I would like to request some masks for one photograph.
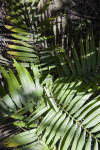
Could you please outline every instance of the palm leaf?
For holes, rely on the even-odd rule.
[[[94,41],[93,33],[91,33],[87,35],[86,42],[86,47],[83,45],[85,45],[82,38],[80,41],[80,50],[81,51],[77,52],[75,47],[74,44],[73,40],[72,42],[72,55],[70,58],[66,50],[61,47],[60,49],[60,46],[58,52],[57,50],[57,55],[60,62],[59,68],[61,65],[61,67],[67,76],[69,76],[73,74],[73,76],[75,76],[79,75],[83,76],[90,73],[90,72],[94,72],[94,73],[99,71],[99,61],[100,63],[99,58],[100,56],[99,55],[100,47],[99,47],[97,52]],[[80,56],[81,54],[81,58]]]
[[[6,92],[3,94],[0,93],[2,100],[1,99],[2,105],[0,102],[0,107],[2,107],[1,111],[5,113],[10,117],[14,119],[13,122],[14,125],[26,130],[26,132],[22,132],[6,139],[5,143],[7,147],[15,147],[20,150],[29,148],[30,149],[38,147],[41,149],[46,145],[51,149],[58,144],[58,149],[61,150],[69,149],[69,148],[77,150],[80,149],[90,149],[94,143],[94,149],[98,149],[99,142],[99,136],[100,128],[99,130],[100,116],[100,97],[99,93],[100,87],[100,83],[98,79],[100,79],[100,75],[92,73],[92,74],[84,78],[71,76],[70,78],[66,77],[65,79],[60,77],[53,82],[52,81],[52,76],[48,75],[44,81],[42,81],[42,86],[39,79],[40,75],[37,68],[33,65],[32,67],[33,73],[33,78],[27,70],[21,65],[14,61],[19,77],[18,81],[11,70],[10,70],[8,75],[4,69],[5,68],[1,68],[4,76],[7,81],[9,90],[9,94],[6,94]],[[12,109],[4,99],[4,95],[9,98],[9,96],[11,101],[16,105],[16,109]],[[17,103],[13,99],[12,93],[14,93],[17,97],[21,95],[22,97],[19,99],[24,99]],[[15,87],[16,92],[9,89]],[[15,82],[10,82],[11,79],[15,80]],[[9,109],[9,113],[4,111]],[[23,100],[26,104],[23,105]],[[91,79],[94,81],[91,83]],[[20,108],[20,102],[22,106]],[[33,129],[29,131],[29,128]],[[40,144],[41,142],[46,144]],[[20,141],[18,140],[20,136]],[[32,134],[30,133],[32,130]],[[25,134],[25,136],[22,135]],[[20,86],[20,91],[19,89]],[[33,133],[34,130],[34,135]]]
[[[58,64],[57,62],[58,58],[57,59],[55,52],[55,48],[58,46],[53,46],[46,48],[43,47],[40,51],[38,47],[41,47],[46,40],[46,44],[47,42],[47,41],[55,36],[51,35],[47,35],[45,34],[48,30],[51,31],[53,26],[53,21],[56,19],[51,17],[43,18],[43,16],[45,12],[51,3],[51,0],[46,2],[41,9],[40,7],[39,9],[40,0],[25,2],[27,1],[17,1],[13,0],[9,2],[8,3],[7,11],[9,15],[7,18],[11,23],[13,25],[5,25],[6,28],[12,32],[12,40],[11,38],[12,44],[9,44],[8,47],[9,49],[7,53],[10,55],[11,55],[18,60],[24,62],[24,66],[30,66],[28,65],[32,62],[36,64],[40,64],[41,70],[53,70],[55,73],[55,70],[54,70]],[[52,56],[52,60],[51,58]]]
[[[100,118],[100,103],[99,96],[94,95],[99,89],[100,87],[94,87],[90,84],[86,91],[86,87],[84,87],[84,82],[80,81],[82,82],[79,85],[80,80],[78,79],[77,79],[75,85],[72,86],[74,88],[70,88],[70,82],[68,87],[66,89],[65,87],[64,95],[64,99],[63,96],[59,98],[58,95],[58,89],[57,91],[55,87],[54,90],[54,95],[52,94],[53,97],[56,102],[55,101],[55,106],[58,106],[59,110],[60,111],[53,110],[52,114],[52,118],[48,120],[48,115],[50,118],[50,112],[48,112],[46,116],[45,116],[40,124],[40,126],[37,131],[37,134],[43,134],[43,140],[53,148],[54,145],[60,142],[58,150],[64,150],[70,148],[75,150],[82,149],[91,149],[91,146],[95,141],[96,145],[96,149],[98,149],[98,146],[100,142],[98,133],[100,132],[99,126]],[[55,81],[55,84],[57,84],[57,88],[61,83],[66,85],[66,80],[63,80],[63,82],[59,79],[61,82]],[[60,87],[59,92],[59,96],[62,92],[62,87]],[[69,95],[69,93],[71,97],[72,92],[73,94],[71,98],[70,99]],[[76,84],[77,89],[75,91],[75,86]],[[92,130],[95,133],[91,133]],[[94,128],[96,129],[95,132]]]
[[[18,64],[14,59],[14,64],[18,73],[18,80],[10,68],[8,74],[5,69],[2,66],[1,68],[2,72],[8,87],[9,93],[9,95],[1,84],[0,87],[0,98],[1,98],[0,102],[0,106],[1,110],[7,116],[3,116],[3,119],[1,124],[2,126],[2,133],[6,127],[5,121],[6,117],[10,119],[11,117],[12,121],[12,122],[9,123],[11,124],[16,128],[21,129],[20,131],[21,133],[19,134],[15,132],[16,136],[15,134],[14,137],[10,137],[12,132],[12,127],[10,128],[11,132],[7,129],[6,130],[7,135],[5,135],[6,138],[4,144],[8,147],[17,147],[22,146],[24,150],[25,149],[29,148],[32,149],[38,149],[40,148],[41,150],[45,149],[49,150],[45,143],[36,135],[35,131],[38,125],[37,122],[39,122],[39,121],[41,117],[40,116],[44,114],[48,110],[50,106],[48,105],[46,105],[45,96],[42,99],[43,95],[43,88],[40,83],[40,74],[38,70],[37,66],[32,65],[32,75],[33,73],[32,77],[26,68],[25,68],[20,64]],[[28,128],[33,128],[32,133],[32,135]],[[28,132],[23,132],[23,130],[27,131]],[[24,143],[26,145],[23,147]],[[34,135],[33,133],[34,130]],[[20,142],[19,140],[20,137]],[[27,139],[28,137],[28,141]]]
[[[38,10],[37,8],[40,1],[38,0],[34,2],[32,0],[28,1],[18,1],[12,0],[11,3],[8,3],[8,11],[9,15],[8,19],[13,23],[10,25],[6,25],[6,28],[12,32],[12,44],[8,45],[11,50],[8,51],[8,54],[13,55],[16,59],[21,61],[22,64],[18,64],[14,59],[14,65],[17,71],[16,77],[10,68],[8,74],[5,69],[1,66],[1,70],[6,82],[7,91],[1,84],[0,87],[0,108],[3,115],[0,115],[3,119],[3,126],[2,130],[6,128],[5,122],[6,118],[11,119],[11,124],[14,126],[15,132],[17,128],[20,133],[16,132],[12,134],[12,129],[9,129],[4,144],[5,142],[6,147],[13,147],[20,150],[33,149],[41,149],[39,150],[48,149],[54,149],[54,147],[59,150],[71,149],[72,150],[92,150],[90,149],[98,150],[100,142],[100,93],[99,95],[100,87],[100,76],[99,72],[100,66],[100,42],[98,51],[96,51],[93,35],[93,33],[87,36],[86,43],[86,47],[82,38],[80,41],[80,52],[78,53],[72,40],[72,54],[69,58],[67,51],[62,48],[55,46],[49,47],[43,50],[39,50],[37,47],[40,43],[52,37],[53,36],[45,36],[45,33],[47,30],[52,28],[52,22],[55,18],[48,18],[45,20],[41,20],[42,16],[49,5],[50,5],[51,1],[47,2],[43,7]],[[31,66],[31,70],[29,71],[23,66]],[[49,75],[53,72],[56,74]],[[44,69],[46,73],[44,77],[44,75]],[[32,61],[34,64],[30,64]]]

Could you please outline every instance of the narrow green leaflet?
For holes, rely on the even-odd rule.
[[[66,127],[68,124],[70,120],[70,118],[68,116],[62,123],[58,130],[56,134],[53,142],[52,143],[51,148],[53,148],[56,143],[61,137],[61,135],[62,137],[65,131]]]
[[[50,110],[47,114],[43,119],[41,123],[40,124],[39,128],[37,130],[37,135],[41,134],[44,129],[45,129],[55,116],[56,114],[56,112],[52,109],[50,109]]]
[[[73,120],[70,120],[67,126],[63,136],[62,137],[60,141],[59,147],[58,150],[62,150],[63,146],[64,146],[65,142],[68,132],[73,125]]]
[[[85,75],[86,71],[86,58],[84,49],[83,40],[81,38],[80,42],[80,46],[81,56],[82,66],[82,70]]]
[[[85,148],[85,150],[91,150],[91,135],[89,135]]]
[[[62,125],[62,123],[66,116],[66,114],[63,114],[56,123],[53,128],[52,131],[49,136],[46,143],[49,144],[52,140],[55,135],[56,135],[57,131],[59,132],[59,131],[58,129],[60,125]]]
[[[79,128],[77,129],[75,137],[72,145],[71,150],[75,150],[76,146],[77,148],[78,141],[80,137],[81,131],[81,127],[77,127]]]
[[[14,147],[19,146],[25,144],[31,143],[31,142],[36,140],[38,138],[36,137],[35,136],[35,132],[34,134],[35,130],[34,129],[29,131],[23,132],[12,137],[5,140],[5,145],[8,147]]]
[[[45,141],[46,137],[49,135],[52,128],[58,119],[59,118],[61,117],[62,113],[61,111],[60,111],[56,114],[55,119],[52,120],[49,126],[50,127],[47,127],[46,131],[43,136],[43,140]]]
[[[71,143],[73,139],[77,126],[77,124],[75,124],[71,129],[69,132],[69,134],[68,134],[66,139],[65,142],[65,143],[62,150],[66,150],[65,149],[67,150]]]
[[[62,56],[59,51],[56,51],[56,53],[57,55],[61,65],[66,75],[69,76],[70,75],[70,71],[67,65],[66,66],[66,62]]]
[[[76,150],[82,150],[85,142],[86,131],[83,131],[82,135],[80,137]]]
[[[82,125],[84,125],[88,123],[90,121],[95,117],[99,115],[100,113],[100,106],[99,108],[88,116],[82,123]]]
[[[9,48],[14,49],[18,51],[33,52],[34,54],[35,50],[34,49],[22,46],[10,45],[8,45]]]
[[[82,110],[85,111],[81,113],[77,120],[78,120],[78,121],[83,119],[89,112],[97,107],[97,106],[100,107],[100,102],[98,101],[95,103],[93,103],[93,106],[90,102],[89,104],[91,105],[84,105],[87,106],[87,109],[85,110],[86,107]],[[93,102],[95,102],[94,100]]]
[[[89,44],[89,35],[87,35],[86,42],[86,54],[87,64],[88,72],[92,71],[91,70],[91,56]]]
[[[97,124],[97,125],[93,127],[90,131],[92,133],[98,132],[100,129],[100,123]]]
[[[7,72],[6,71],[2,66],[1,68],[3,75],[5,78],[8,84],[9,89],[11,97],[14,102],[17,106],[18,108],[22,108],[22,106],[20,98],[18,94],[18,92],[14,86],[14,84],[11,79]]]
[[[16,107],[14,103],[11,99],[9,95],[8,95],[0,83],[0,96],[2,99],[2,104],[4,102],[9,108],[15,112],[16,111]],[[8,111],[8,108],[7,109]]]
[[[50,103],[50,104],[54,109],[57,113],[59,110],[59,109],[56,105],[56,103],[53,97],[51,99],[50,91],[49,90],[45,88],[45,91],[48,97],[48,103]]]
[[[36,88],[37,90],[37,94],[39,98],[42,97],[43,93],[43,89],[40,84],[39,81],[39,71],[37,66],[34,66],[32,63],[32,70],[34,75]]]
[[[74,46],[74,42],[72,40],[72,51],[76,65],[79,76],[80,75],[82,70],[81,67],[78,56],[76,50]]]
[[[99,150],[98,143],[99,142],[95,141],[94,148],[93,150]]]
[[[88,128],[95,126],[99,123],[100,123],[100,114],[98,115],[88,123],[85,127]]]
[[[20,80],[21,84],[25,94],[26,94],[26,96],[30,97],[29,99],[31,100],[31,95],[32,96],[33,96],[32,100],[34,98],[36,98],[36,88],[34,83],[30,74],[27,70],[28,69],[24,68],[21,64],[20,66],[14,59],[14,63],[18,72],[18,73]]]

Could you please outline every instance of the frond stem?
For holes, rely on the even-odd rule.
[[[82,125],[79,123],[81,122],[79,122],[70,114],[62,107],[59,105],[61,104],[58,104],[68,116],[70,116],[70,118],[72,118],[78,125],[79,126],[81,127],[89,134],[97,141],[100,142],[100,140],[99,140],[90,132]]]

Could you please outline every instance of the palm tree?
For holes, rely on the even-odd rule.
[[[86,46],[85,47],[82,38],[80,41],[80,53],[77,53],[73,42],[72,40],[71,56],[69,56],[66,50],[59,46],[54,46],[50,48],[44,49],[40,52],[37,48],[37,38],[36,41],[32,33],[33,29],[30,27],[30,23],[29,18],[31,18],[33,13],[36,9],[38,2],[34,3],[33,8],[30,7],[32,3],[28,2],[23,5],[20,0],[17,4],[12,0],[12,3],[8,6],[12,9],[8,9],[9,13],[14,17],[8,17],[12,22],[18,24],[15,26],[5,26],[10,30],[15,33],[11,35],[16,39],[12,40],[14,44],[8,47],[15,50],[7,52],[15,57],[14,62],[15,69],[15,75],[12,70],[6,71],[2,66],[1,69],[2,73],[5,80],[4,85],[0,84],[0,106],[2,122],[1,121],[2,131],[6,131],[4,143],[7,147],[13,147],[17,150],[65,150],[69,149],[74,150],[98,150],[100,143],[100,80],[100,42],[99,44],[99,48],[96,50],[94,42],[93,33],[88,35],[85,42]],[[23,22],[23,17],[17,15],[17,12],[22,14],[24,9],[27,15],[29,11],[30,17],[25,17]],[[39,33],[41,25],[35,28],[37,32],[36,38],[41,35]],[[47,26],[51,26],[50,22],[51,20],[50,18],[49,23],[46,21]],[[17,10],[16,14],[10,10]],[[13,19],[16,15],[20,19]],[[43,13],[44,8],[39,11]],[[22,7],[22,11],[18,9]],[[28,66],[28,69],[24,68]],[[37,19],[38,15],[35,18]],[[23,6],[25,6],[23,10]],[[44,20],[42,23],[44,24]]]

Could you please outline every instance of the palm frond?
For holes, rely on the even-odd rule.
[[[7,18],[9,21],[11,25],[5,25],[6,28],[12,32],[12,37],[11,42],[12,40],[12,44],[9,44],[8,47],[9,49],[7,53],[15,58],[19,61],[21,61],[23,65],[27,67],[31,63],[40,64],[41,71],[42,70],[54,70],[58,64],[57,61],[58,60],[55,53],[55,48],[58,47],[53,45],[43,46],[44,41],[45,42],[48,43],[47,41],[52,38],[54,38],[54,35],[46,35],[46,33],[48,30],[52,32],[53,25],[53,21],[56,19],[52,17],[48,17],[46,18],[42,16],[46,13],[45,12],[51,3],[51,0],[47,1],[43,6],[44,7],[39,8],[40,0],[32,1],[17,1],[13,0],[9,2],[8,1],[8,6],[7,11],[9,15]],[[42,49],[37,47],[41,47],[42,45]],[[51,58],[52,56],[52,60]]]
[[[52,1],[47,1],[42,8],[38,9],[38,7],[40,0],[33,1],[33,0],[26,1],[18,0],[16,4],[16,0],[11,0],[9,4],[9,1],[7,10],[10,15],[6,18],[11,21],[10,25],[6,25],[6,28],[12,32],[12,44],[7,45],[10,50],[7,52],[22,63],[18,63],[14,59],[14,65],[17,72],[16,76],[10,68],[8,73],[2,66],[1,69],[3,76],[6,82],[6,89],[0,83],[0,109],[2,113],[0,117],[4,119],[0,123],[2,127],[2,132],[6,132],[4,143],[7,147],[13,147],[17,150],[31,150],[35,149],[44,150],[51,150],[55,148],[55,146],[57,150],[65,150],[69,149],[74,150],[98,150],[100,143],[100,72],[100,42],[98,50],[95,47],[93,33],[87,35],[86,41],[80,40],[80,50],[78,53],[75,47],[74,40],[72,42],[71,55],[70,57],[66,50],[58,46],[54,46],[48,47],[44,49],[38,49],[39,44],[43,43],[46,40],[52,38],[52,35],[45,36],[45,32],[52,29],[52,25],[55,18],[47,18],[45,19],[42,17],[45,11],[48,7]],[[7,123],[11,123],[12,126],[5,130],[8,126]],[[28,70],[22,66],[31,67]],[[53,71],[54,75],[50,75]],[[44,71],[46,72],[44,77]]]
[[[78,75],[83,76],[87,74],[89,74],[93,72],[98,72],[100,68],[99,65],[100,60],[100,56],[99,52],[100,50],[100,46],[97,47],[99,47],[97,51],[94,42],[94,38],[93,33],[89,33],[91,34],[88,34],[85,42],[84,43],[82,38],[80,41],[80,50],[78,53],[77,50],[76,51],[74,43],[72,40],[72,45],[71,54],[70,58],[66,50],[62,48],[59,48],[58,53],[57,51],[57,55],[61,65],[60,65],[63,71],[68,76],[72,75],[73,73],[73,76],[77,76]],[[85,45],[86,43],[86,47]]]
[[[18,148],[15,150],[28,150],[26,149],[35,150],[39,150],[37,149],[45,150],[49,150],[45,143],[37,137],[35,133],[35,129],[31,129],[33,130],[23,132],[18,134],[14,136],[9,138],[9,141],[7,140],[5,140],[5,145],[7,145],[7,147],[16,147],[21,146],[25,144],[25,145],[27,145],[22,148]],[[10,141],[10,143],[8,142]]]
[[[41,139],[42,138],[37,137],[35,133],[33,135],[33,131],[35,132],[36,129],[38,125],[37,122],[39,122],[40,118],[40,113],[41,115],[44,114],[49,108],[49,106],[46,106],[46,103],[44,98],[42,98],[43,96],[43,88],[40,83],[40,74],[38,70],[37,66],[32,65],[32,70],[33,74],[32,77],[26,68],[25,68],[20,64],[18,64],[14,59],[14,63],[16,67],[16,69],[18,73],[18,80],[10,68],[8,74],[5,69],[2,66],[1,68],[2,72],[8,87],[9,93],[7,93],[7,92],[1,84],[0,87],[0,106],[1,112],[2,112],[6,115],[2,116],[0,115],[2,118],[3,116],[2,122],[0,122],[2,129],[2,131],[3,133],[6,128],[6,136],[4,133],[6,139],[5,140],[5,145],[7,145],[7,147],[16,147],[25,144],[25,146],[23,149],[31,148],[35,149],[39,149],[39,148],[48,150],[48,148],[45,144]],[[15,132],[16,135],[13,136],[15,137],[10,137],[14,134],[12,130],[16,131],[16,129],[20,131],[21,133],[19,134]],[[29,122],[30,120],[34,120],[35,118],[35,122],[31,124]],[[11,125],[10,127],[8,122],[9,120]],[[32,135],[30,128],[34,128],[32,130]],[[35,115],[33,119],[33,114]],[[6,127],[9,126],[9,129]],[[23,131],[27,131],[28,132],[23,132]],[[42,107],[42,111],[40,111],[41,109]],[[6,118],[8,118],[8,121],[7,120]],[[26,139],[28,138],[29,140]],[[5,122],[6,120],[6,124]],[[24,134],[24,138],[23,136]],[[20,137],[20,141],[19,139]],[[17,138],[17,142],[16,140]],[[9,141],[10,139],[10,143]]]
[[[99,125],[100,127],[100,95],[95,93],[98,93],[100,89],[100,85],[97,86],[88,82],[88,85],[86,86],[83,81],[78,78],[76,80],[72,81],[72,77],[71,79],[67,78],[62,80],[60,79],[54,82],[54,87],[51,96],[51,97],[56,101],[52,103],[52,100],[51,102],[54,107],[52,108],[58,107],[58,108],[57,112],[55,109],[49,111],[43,119],[38,129],[37,130],[37,135],[43,134],[43,138],[42,138],[46,143],[50,145],[51,149],[55,146],[53,145],[58,145],[58,149],[61,150],[69,149],[69,148],[73,150],[84,149],[92,149],[92,145],[94,145],[94,149],[98,150],[100,142],[99,136],[100,130]]]
[[[0,94],[1,98],[0,105],[1,111],[14,120],[12,125],[20,127],[24,130],[25,129],[26,131],[7,138],[5,141],[6,146],[11,147],[15,147],[20,150],[27,149],[36,149],[37,146],[41,150],[45,145],[47,149],[53,149],[55,145],[57,149],[62,150],[69,149],[69,148],[73,150],[92,149],[92,145],[94,145],[94,150],[98,150],[100,142],[100,94],[99,95],[100,87],[100,74],[96,73],[92,73],[86,77],[82,77],[78,76],[78,77],[73,76],[62,78],[64,77],[58,77],[53,83],[52,76],[49,75],[43,80],[36,66],[31,67],[33,71],[33,76],[29,73],[27,69],[20,64],[15,61],[15,65],[18,73],[18,78],[14,79],[15,77],[12,71],[9,69],[9,74],[1,67],[2,72],[8,84],[9,94],[6,93],[1,85],[1,90]],[[7,99],[11,101],[13,105],[8,105]],[[16,97],[17,101],[14,100]],[[6,101],[4,100],[6,96]]]

